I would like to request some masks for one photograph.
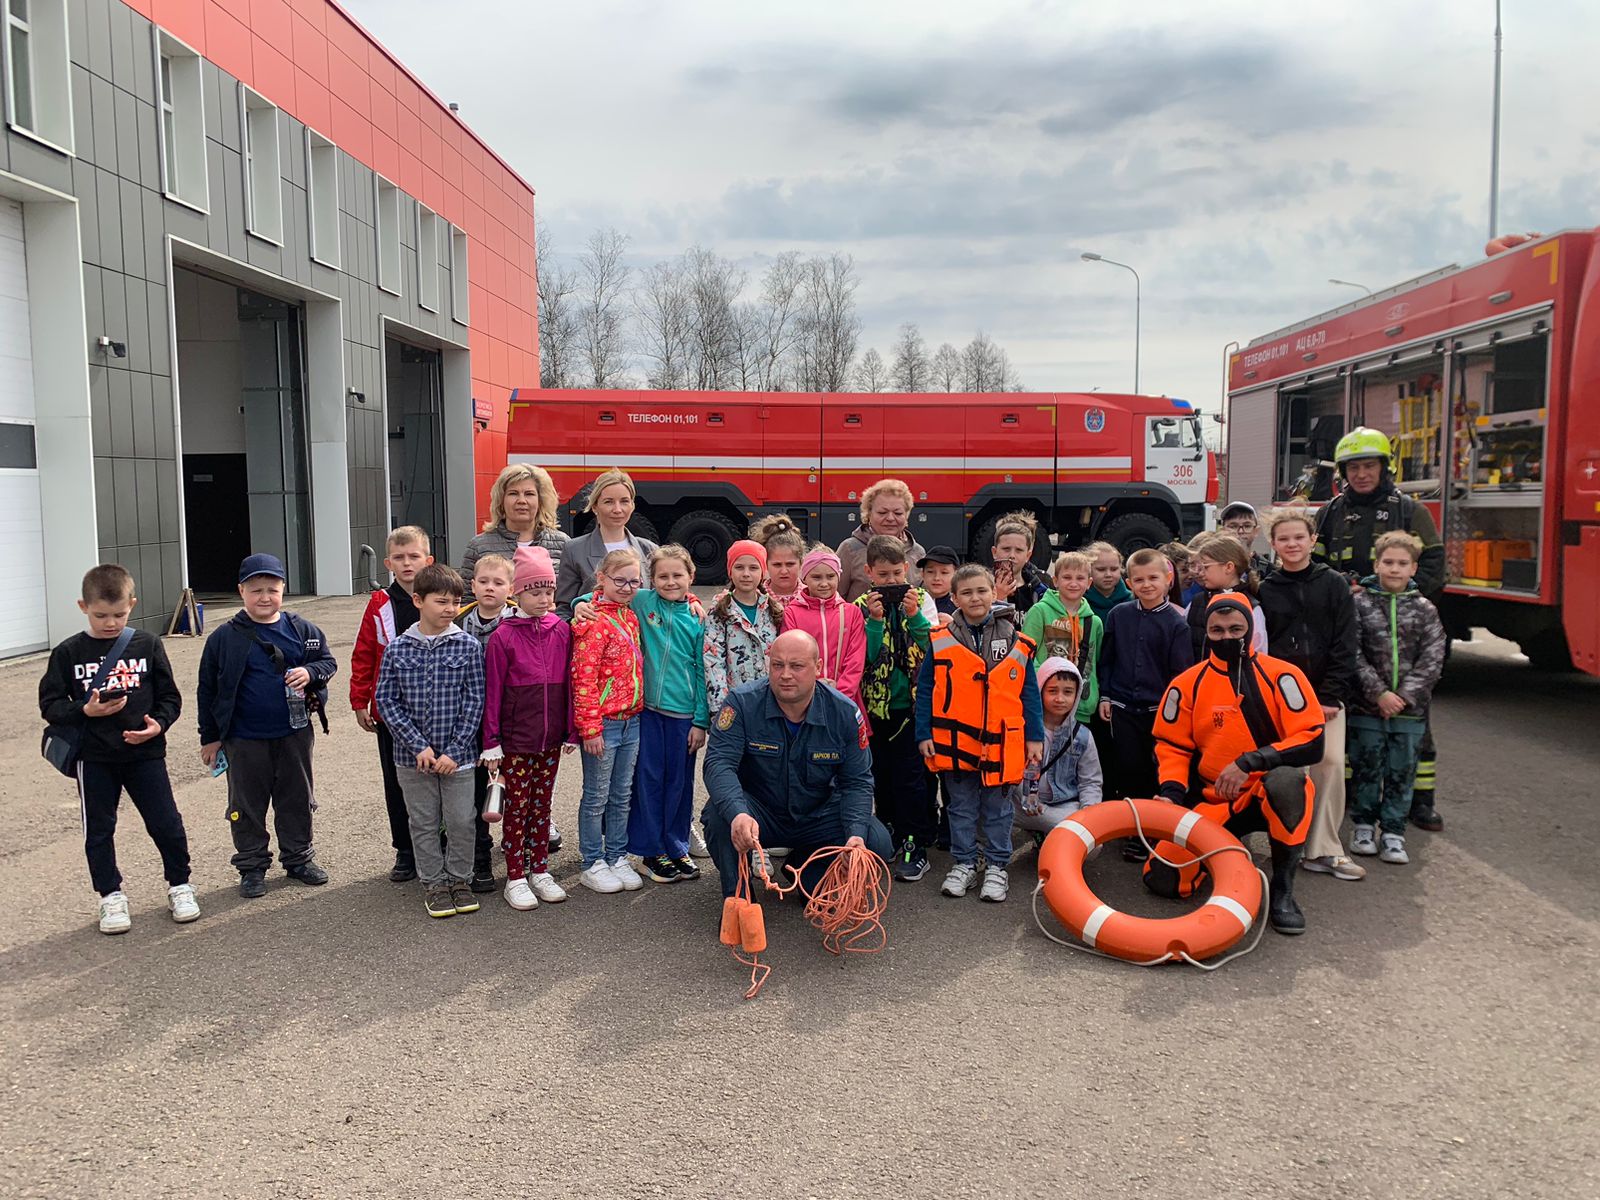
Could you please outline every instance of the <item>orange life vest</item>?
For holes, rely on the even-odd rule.
[[[984,787],[1021,782],[1026,754],[1022,700],[1027,666],[1036,649],[1035,641],[1019,633],[1009,651],[991,669],[982,657],[965,646],[944,625],[931,631],[932,687],[932,740],[936,749],[928,764],[933,771],[969,770],[979,772]]]

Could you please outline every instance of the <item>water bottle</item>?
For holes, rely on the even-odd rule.
[[[1024,811],[1030,813],[1037,813],[1041,807],[1039,798],[1040,790],[1040,767],[1036,764],[1031,764],[1025,767],[1022,786]]]
[[[308,726],[309,720],[304,690],[285,683],[285,695],[289,716],[289,723],[292,730],[297,730]]]
[[[497,774],[491,780],[488,786],[482,816],[483,821],[490,824],[499,823],[502,819],[504,796],[504,787],[500,778]]]

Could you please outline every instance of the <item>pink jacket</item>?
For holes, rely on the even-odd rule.
[[[860,687],[865,664],[866,642],[865,622],[861,609],[836,595],[825,602],[816,600],[802,589],[784,606],[783,631],[802,630],[815,638],[821,650],[822,677],[861,707]]]
[[[575,728],[570,681],[571,628],[552,612],[537,618],[516,614],[503,619],[490,637],[486,652],[486,695],[483,726],[483,750],[530,754],[555,749],[564,742],[579,742]]]

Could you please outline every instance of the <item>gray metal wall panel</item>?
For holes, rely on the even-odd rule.
[[[112,457],[119,459],[131,458],[135,452],[133,428],[132,389],[131,377],[126,370],[113,370],[107,371],[107,387],[111,426],[110,444],[106,449]]]
[[[116,174],[119,168],[115,104],[115,90],[108,80],[95,75],[90,78],[91,117],[93,124],[95,162],[98,167]]]
[[[112,69],[111,80],[117,87],[131,94],[137,88],[138,80],[135,64],[133,33],[134,14],[125,3],[114,3],[109,6],[110,22],[110,42]]]
[[[156,452],[153,422],[153,394],[149,373],[140,370],[129,372],[131,387],[130,409],[133,425],[133,454],[140,458],[153,458]]]
[[[109,83],[113,74],[111,42],[111,10],[113,6],[124,7],[119,0],[87,0],[85,17],[88,40],[88,68]]]

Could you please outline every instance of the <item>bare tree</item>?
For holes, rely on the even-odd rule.
[[[1000,374],[998,348],[992,340],[981,329],[961,352],[961,391],[978,393],[996,391],[995,384]]]
[[[657,262],[645,270],[634,296],[633,306],[637,328],[636,346],[646,365],[645,386],[658,389],[682,388],[686,385],[690,352],[691,303],[680,262]]]
[[[924,341],[916,323],[904,323],[900,328],[893,352],[894,356],[890,372],[892,386],[899,392],[920,392],[927,389],[931,380],[931,365],[927,355]]]
[[[798,345],[798,385],[805,391],[834,392],[846,390],[862,323],[855,310],[854,294],[859,282],[854,275],[853,261],[848,255],[834,254],[807,260],[801,294],[801,311]]]
[[[588,386],[596,388],[618,387],[624,383],[626,367],[626,292],[630,271],[623,258],[629,240],[614,228],[591,234],[578,266],[580,307],[581,359]]]
[[[682,270],[688,293],[690,315],[688,376],[691,387],[702,390],[722,390],[735,386],[740,339],[737,311],[738,297],[744,286],[746,276],[731,261],[701,247],[694,247],[684,254]]]
[[[961,385],[962,375],[962,355],[951,343],[946,342],[942,344],[931,359],[930,368],[930,376],[934,387],[945,392],[952,392]]]
[[[868,348],[853,373],[853,379],[856,391],[881,394],[890,385],[890,373],[887,365],[878,351],[874,348]]]
[[[541,228],[536,231],[536,253],[535,266],[540,364],[540,387],[564,388],[574,386],[579,336],[577,305],[574,296],[577,285],[574,275],[555,261],[553,239]]]
[[[760,390],[779,391],[791,387],[792,361],[799,335],[801,290],[805,277],[805,268],[800,253],[791,251],[779,255],[769,266],[762,279],[760,296],[752,315],[755,327],[752,334],[756,379]]]

